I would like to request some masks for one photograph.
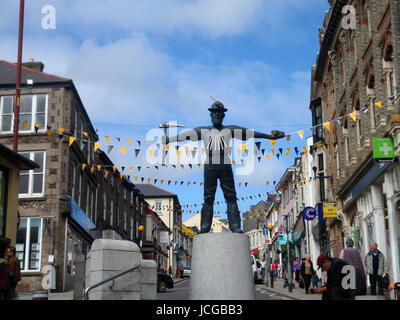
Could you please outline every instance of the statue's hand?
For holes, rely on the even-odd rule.
[[[280,139],[285,137],[285,133],[281,131],[277,130],[272,130],[271,133],[272,138],[275,139]]]

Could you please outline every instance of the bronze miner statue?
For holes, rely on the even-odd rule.
[[[203,140],[206,152],[206,162],[204,166],[204,203],[201,212],[201,233],[206,233],[210,231],[213,215],[213,206],[217,185],[218,178],[227,204],[227,213],[230,231],[237,233],[241,233],[240,215],[237,203],[237,199],[231,162],[229,158],[231,151],[229,147],[229,142],[233,138],[245,141],[251,138],[278,139],[285,137],[285,133],[277,130],[273,130],[270,135],[258,132],[235,125],[225,126],[222,124],[227,110],[221,102],[215,101],[209,109],[211,118],[212,125],[199,127],[182,132],[176,136],[168,138],[164,137],[164,144],[172,142],[189,140],[196,141]]]

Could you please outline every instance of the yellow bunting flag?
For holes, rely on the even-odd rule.
[[[284,153],[288,156],[286,157],[289,157],[289,152],[290,151]]]
[[[58,130],[59,134],[63,134],[64,130],[64,128],[59,128]]]
[[[178,157],[178,159],[179,161],[182,153],[182,151],[181,150],[177,150],[176,152]]]
[[[254,158],[250,158],[249,160],[251,164],[253,160],[253,159]]]
[[[121,147],[121,155],[123,156],[125,153],[127,149],[127,147]]]
[[[276,140],[271,139],[270,141],[272,144],[275,149]]]
[[[87,138],[88,136],[88,132],[82,131],[82,134],[86,136]]]
[[[239,149],[237,149],[238,156],[240,156],[241,150]]]
[[[134,178],[136,182],[138,179],[138,177],[136,176]]]
[[[242,144],[241,147],[243,154],[245,152],[246,144]]]
[[[99,171],[101,170],[101,165],[97,165],[98,172]]]
[[[82,171],[85,169],[86,165],[87,164],[82,164]]]
[[[302,140],[304,135],[304,130],[301,130],[297,132],[297,133]]]
[[[197,164],[200,169],[201,165],[200,162],[199,164]]]
[[[148,178],[148,182],[149,184],[151,179],[149,178]]]
[[[48,130],[46,131],[48,136],[49,137],[50,137],[52,132],[50,131],[52,130]]]
[[[169,150],[169,144],[166,144],[166,150],[170,151]]]
[[[271,152],[274,156],[274,148],[273,149],[272,147]]]
[[[105,138],[107,142],[108,144],[109,142],[109,136],[105,136]]]
[[[127,139],[124,140],[127,141],[130,145],[131,141],[131,140],[127,138]]]
[[[328,132],[330,131],[331,122],[330,124],[330,122],[327,122],[323,123],[323,125]]]
[[[268,155],[266,155],[266,159],[269,160],[270,156]]]
[[[185,146],[185,153],[187,154],[189,150],[188,146]]]
[[[28,125],[28,123],[29,122],[25,121],[24,120],[23,125],[24,130],[26,130]]]
[[[235,165],[235,160],[232,160],[232,164]]]
[[[116,170],[116,166],[111,167],[113,168],[113,169],[114,174]]]
[[[151,159],[154,153],[154,150],[152,149],[149,150],[149,155],[150,159]]]
[[[319,142],[317,145],[318,149],[321,149],[321,145],[322,146]]]
[[[132,172],[133,168],[133,166],[129,166],[130,172]]]
[[[75,140],[75,137],[70,137],[69,140],[69,145],[70,147]]]
[[[110,171],[105,171],[106,178],[108,176],[109,172]]]
[[[325,150],[327,150],[327,148],[325,144],[322,145]]]
[[[200,182],[200,186],[204,185],[203,184],[203,182]]]
[[[356,121],[356,112],[352,112],[354,113],[350,113],[349,116],[354,120],[352,121]]]
[[[96,152],[100,145],[100,143],[96,142],[94,144],[94,152]]]
[[[202,147],[202,154],[204,154],[205,150],[205,149],[206,148]]]
[[[307,148],[304,146],[303,147],[305,154],[309,153],[308,152]]]
[[[379,107],[380,109],[382,106],[382,102],[380,101],[376,103],[375,102],[375,106]]]
[[[90,170],[93,175],[94,170],[93,166]]]
[[[120,173],[120,177],[121,181],[123,179],[123,175],[124,174]]]
[[[242,183],[240,182],[238,183],[239,187],[240,187]]]
[[[254,149],[254,152],[257,156],[257,149]]]
[[[164,180],[159,181],[161,182],[162,185],[164,181]]]

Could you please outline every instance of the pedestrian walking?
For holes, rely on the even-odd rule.
[[[305,290],[306,294],[309,294],[309,290],[311,282],[311,279],[314,272],[313,263],[312,263],[310,254],[307,254],[302,264],[301,265],[301,274],[303,281],[304,279]]]
[[[169,266],[168,271],[169,275],[172,276],[172,268],[173,267]]]
[[[352,300],[353,298],[352,291],[348,289],[344,289],[342,285],[342,279],[346,276],[346,272],[342,272],[344,266],[348,265],[348,263],[341,259],[327,257],[329,256],[325,254],[321,254],[317,260],[317,264],[322,270],[326,271],[327,275],[327,280],[326,285],[322,287],[312,288],[308,291],[312,294],[319,293],[317,294],[322,294],[322,300]]]
[[[10,266],[7,263],[5,259],[1,258],[0,261],[0,300],[9,300],[12,278],[12,274]]]
[[[355,242],[350,238],[346,238],[346,248],[341,251],[339,258],[342,259],[355,268],[356,272],[356,289],[354,292],[355,295],[366,295],[366,276],[367,278],[366,268],[362,256],[361,251],[353,248]]]
[[[176,278],[179,278],[180,272],[180,270],[178,266],[176,269]]]
[[[184,278],[183,277],[184,268],[183,265],[181,265],[180,272],[180,278]]]
[[[20,262],[15,253],[15,248],[10,246],[6,249],[7,263],[9,265],[13,276],[11,285],[10,294],[10,300],[11,300],[15,299],[17,294],[17,289],[16,288],[18,283],[21,279],[20,266]]]
[[[300,262],[298,257],[296,257],[294,262],[293,263],[293,271],[295,275],[295,279],[297,283],[299,283],[300,277],[301,266],[301,262]]]
[[[382,253],[378,250],[378,246],[376,242],[371,244],[369,253],[366,255],[365,260],[366,272],[368,272],[371,289],[371,295],[376,295],[376,285],[378,285],[378,291],[379,295],[383,295],[382,278],[383,274],[388,275],[388,265],[386,259]]]
[[[312,287],[314,288],[318,287],[318,285],[319,279],[315,270],[314,270],[312,278]]]

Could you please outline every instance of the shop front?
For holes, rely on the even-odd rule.
[[[63,287],[63,291],[72,290],[75,273],[75,261],[76,255],[80,253],[84,255],[86,261],[86,256],[90,249],[93,241],[97,238],[101,238],[101,233],[96,230],[95,226],[85,213],[81,209],[77,203],[73,200],[69,198],[69,212],[68,212],[65,234],[65,246]]]

